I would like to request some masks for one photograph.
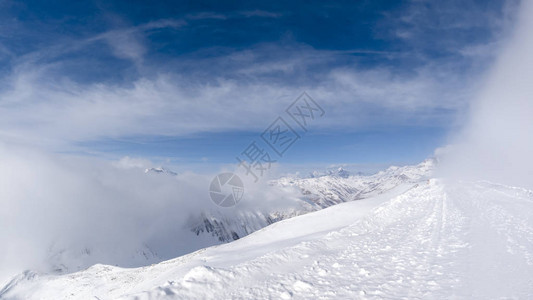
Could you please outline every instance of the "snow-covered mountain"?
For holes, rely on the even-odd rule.
[[[338,168],[331,169],[325,170],[327,171],[321,172],[316,170],[310,173],[308,177],[313,178],[315,178],[325,176],[336,176],[346,178],[354,174],[347,170],[342,167],[338,167]],[[359,172],[355,175],[361,175],[359,176],[366,175],[361,172]]]
[[[420,164],[411,166],[397,167],[392,167],[371,176],[349,175],[344,169],[340,168],[336,172],[308,178],[286,177],[271,181],[270,185],[274,188],[279,187],[283,188],[290,187],[298,188],[301,192],[300,201],[296,201],[292,206],[286,207],[282,210],[277,209],[269,210],[257,210],[253,211],[241,210],[237,207],[230,215],[226,215],[220,211],[203,212],[190,220],[191,230],[198,235],[210,235],[222,242],[229,242],[238,239],[275,222],[344,202],[363,199],[386,192],[402,184],[408,183],[413,184],[428,179],[435,166],[435,159],[428,159]]]
[[[430,178],[416,183],[406,182],[362,200],[343,203],[300,216],[278,222],[231,243],[199,250],[193,253],[154,265],[130,269],[97,264],[86,270],[69,275],[55,276],[28,271],[16,277],[0,291],[0,298],[5,299],[261,299],[269,298],[295,299],[377,299],[390,298],[445,299],[528,299],[533,293],[533,191],[483,182],[447,182]]]
[[[311,178],[284,177],[270,182],[266,192],[276,195],[287,195],[286,190],[290,190],[290,197],[283,201],[283,205],[259,206],[253,204],[253,199],[246,199],[250,202],[228,209],[217,209],[215,205],[205,206],[203,210],[191,210],[175,220],[175,227],[170,231],[171,237],[167,234],[158,240],[144,239],[130,245],[119,245],[118,249],[106,241],[95,240],[91,241],[82,240],[53,239],[44,243],[47,247],[42,249],[43,257],[35,268],[42,272],[59,275],[79,271],[97,263],[101,263],[123,267],[136,267],[153,264],[203,248],[237,240],[274,223],[297,216],[320,210],[329,206],[354,200],[359,200],[386,192],[402,184],[415,184],[426,179],[430,174],[434,164],[432,159],[416,166],[393,167],[371,176],[352,175],[344,176],[343,169]],[[175,185],[185,178],[165,168],[146,168],[146,180],[165,183],[160,185],[160,189]],[[172,243],[170,247],[161,247],[161,243]],[[147,204],[155,200],[147,199]]]
[[[94,246],[87,246],[81,249],[53,244],[48,251],[49,255],[47,261],[47,268],[51,273],[58,274],[64,274],[82,270],[91,265],[102,262],[103,257],[114,257],[113,262],[115,264],[125,266],[140,266],[160,262],[161,258],[151,249],[146,244],[138,248],[133,248],[126,252],[114,251],[114,253],[102,253],[102,250]]]
[[[380,194],[394,188],[400,184],[409,183],[413,184],[422,181],[427,180],[431,175],[436,163],[435,159],[428,159],[418,165],[398,167],[394,166],[371,176],[354,175],[348,176],[340,176],[336,174],[325,175],[308,178],[284,177],[271,183],[283,186],[293,186],[298,187],[301,191],[304,199],[315,207],[323,208],[344,202],[367,198],[371,196]]]
[[[175,176],[177,173],[163,167],[152,167],[150,168],[146,168],[144,172],[146,173],[155,174],[163,174]]]

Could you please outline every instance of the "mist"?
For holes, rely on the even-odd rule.
[[[523,1],[514,32],[489,73],[481,91],[470,107],[470,115],[465,127],[459,132],[452,136],[450,146],[443,152],[440,170],[442,176],[462,180],[483,180],[498,183],[529,188],[533,188],[533,57],[533,37],[531,33],[533,29],[533,1]]]
[[[0,176],[0,237],[2,244],[2,254],[0,258],[0,283],[27,269],[48,273],[64,266],[69,273],[99,263],[129,267],[140,266],[179,256],[218,243],[214,238],[198,236],[192,232],[188,223],[203,212],[215,212],[229,218],[243,211],[257,211],[289,207],[297,201],[297,191],[279,189],[264,193],[268,186],[266,181],[254,185],[246,181],[245,200],[231,209],[221,209],[209,200],[208,189],[212,176],[189,173],[180,173],[176,176],[145,173],[145,168],[154,166],[148,161],[125,158],[119,161],[109,161],[97,158],[83,157],[49,153],[31,149],[9,146],[0,143],[0,165],[2,169]]]

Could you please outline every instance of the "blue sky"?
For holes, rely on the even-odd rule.
[[[140,157],[173,165],[194,167],[229,163],[305,90],[326,112],[279,162],[289,164],[352,164],[413,163],[422,160],[447,143],[447,136],[461,126],[472,98],[512,27],[518,1],[339,1],[323,3],[319,1],[168,1],[151,2],[135,1],[28,1],[0,1],[0,138],[2,142],[28,145],[52,151],[93,155],[114,159],[125,156]]]

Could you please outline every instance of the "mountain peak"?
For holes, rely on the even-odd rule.
[[[177,175],[177,173],[167,169],[163,167],[151,167],[153,168],[149,168],[145,169],[145,173],[149,173],[164,174],[175,176]]]

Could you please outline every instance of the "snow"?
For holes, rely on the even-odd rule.
[[[66,274],[83,270],[97,263],[129,268],[149,265],[187,254],[200,249],[236,240],[278,221],[304,214],[337,204],[378,194],[406,182],[414,182],[427,175],[418,165],[391,169],[372,176],[350,176],[344,179],[334,175],[326,175],[313,179],[283,178],[269,183],[265,181],[259,185],[247,185],[245,199],[230,209],[221,209],[212,202],[206,192],[212,176],[199,176],[191,173],[174,175],[167,172],[147,171],[143,168],[124,169],[97,163],[87,166],[79,160],[65,165],[52,163],[39,167],[40,173],[34,173],[34,164],[41,164],[41,159],[28,159],[26,154],[14,159],[3,160],[15,164],[11,169],[24,170],[15,177],[4,178],[3,183],[12,182],[9,189],[2,189],[4,199],[17,208],[3,217],[3,240],[8,246],[0,264],[0,287],[4,286],[14,276],[28,269],[39,273]],[[17,186],[19,181],[29,185],[25,188]],[[28,214],[23,213],[25,207],[31,208]],[[65,167],[76,172],[64,172]]]
[[[312,178],[306,178],[284,177],[270,182],[271,187],[267,192],[272,193],[275,189],[287,194],[282,190],[291,189],[296,190],[297,198],[285,202],[282,207],[273,206],[261,209],[256,207],[238,206],[229,211],[204,211],[198,216],[194,217],[188,222],[192,231],[199,235],[211,236],[221,242],[228,242],[243,237],[272,223],[341,203],[354,200],[367,198],[385,192],[405,183],[414,183],[427,179],[433,169],[434,161],[430,159],[418,165],[401,167],[393,167],[372,176],[350,176],[340,177],[334,174],[324,175]]]
[[[174,172],[163,167],[155,167],[157,168],[151,167],[153,168],[146,168],[144,172],[147,173],[160,174],[164,174],[168,175],[175,176],[178,174]]]
[[[296,299],[324,298],[359,299],[415,298],[434,299],[483,299],[506,298],[527,299],[533,294],[533,191],[483,182],[446,182],[436,179],[414,182],[405,182],[376,196],[362,200],[343,203],[321,210],[275,223],[234,242],[199,250],[193,253],[146,267],[128,269],[102,265],[96,265],[80,272],[58,276],[26,272],[13,279],[0,293],[1,299],[158,299],[162,298],[227,299],[263,299],[267,298]]]

